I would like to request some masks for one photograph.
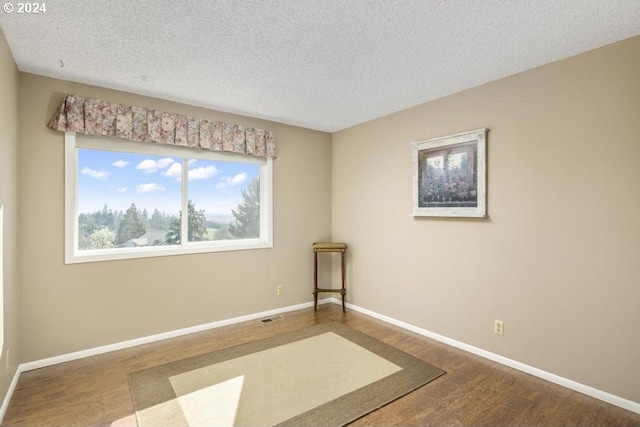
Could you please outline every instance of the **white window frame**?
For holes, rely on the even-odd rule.
[[[0,357],[2,356],[4,349],[4,205],[0,203]],[[5,357],[9,357],[6,354]]]
[[[65,264],[141,258],[215,252],[270,248],[273,247],[273,159],[256,157],[224,152],[214,152],[202,150],[196,150],[184,147],[126,141],[120,141],[114,138],[83,135],[78,139],[75,132],[65,132]],[[192,242],[182,239],[180,245],[78,250],[78,187],[77,182],[78,172],[78,148],[82,148],[142,154],[181,157],[183,162],[183,172],[181,196],[183,214],[188,212],[188,175],[187,159],[196,159],[260,164],[260,237],[255,239],[242,239]],[[182,214],[182,236],[187,236],[187,215]]]

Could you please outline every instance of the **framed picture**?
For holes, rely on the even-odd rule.
[[[413,143],[413,216],[454,217],[486,217],[486,142],[487,128]]]

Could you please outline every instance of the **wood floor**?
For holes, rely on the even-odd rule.
[[[266,324],[254,321],[229,326],[26,372],[22,374],[6,414],[3,426],[136,426],[127,376],[131,372],[184,358],[330,321],[338,321],[446,370],[447,374],[351,424],[357,426],[640,426],[640,415],[619,408],[490,361],[349,310],[344,315],[339,305],[327,304],[319,307],[318,312],[308,309],[287,313],[284,320]]]

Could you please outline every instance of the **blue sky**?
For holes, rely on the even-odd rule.
[[[155,208],[168,214],[177,214],[181,207],[180,193],[181,185],[182,158],[96,150],[78,148],[78,203],[79,213],[89,213],[102,209],[105,204],[112,210],[125,210],[134,202],[139,210],[147,209],[150,216]],[[232,210],[242,201],[241,192],[252,178],[259,176],[259,165],[254,164],[190,159],[188,167],[189,173],[189,199],[193,200],[198,211],[204,208],[206,215],[230,215]]]

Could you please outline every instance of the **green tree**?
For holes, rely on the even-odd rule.
[[[181,243],[181,222],[179,218],[176,218],[170,223],[169,230],[166,235],[165,240],[168,245],[176,245]]]
[[[124,217],[124,215],[122,211],[120,210],[121,211],[116,211],[114,214],[114,225],[113,230],[118,230],[120,225]]]
[[[150,219],[150,227],[154,228],[155,229],[163,229],[165,225],[164,220],[164,216],[157,210],[159,209],[155,209]]]
[[[206,218],[203,210],[196,210],[195,205],[192,200],[188,200],[188,241],[199,241],[206,240],[208,236],[206,225]],[[167,244],[181,244],[181,219],[182,213],[180,210],[180,215],[171,221],[166,237]]]
[[[101,211],[96,211],[93,215],[96,221],[96,225],[99,227],[107,227],[115,231],[114,224],[114,215],[112,211],[108,209],[106,203]]]
[[[116,236],[116,245],[121,245],[128,241],[128,240],[137,238],[144,234],[146,230],[134,202],[127,210],[119,224],[118,230]]]
[[[149,227],[149,218],[148,213],[146,208],[144,209],[143,209],[141,217],[143,225],[148,229]]]
[[[90,248],[90,236],[99,229],[106,228],[115,232],[116,228],[114,224],[115,220],[115,215],[105,204],[102,210],[98,210],[92,213],[80,213],[78,216],[78,232],[79,230],[78,240],[80,249],[86,249]]]
[[[176,220],[177,217],[174,215],[166,215],[164,211],[163,211],[162,215],[163,219],[163,224],[162,229],[167,229],[169,228],[171,223]]]
[[[206,224],[205,210],[196,210],[195,206],[191,200],[188,203],[188,241],[198,241],[207,240],[208,234]]]
[[[94,232],[98,227],[96,223],[96,219],[94,215],[85,213],[81,213],[78,217],[78,227],[81,234],[87,236]]]
[[[260,194],[259,187],[259,179],[255,178],[249,182],[247,186],[242,192],[242,200],[236,209],[232,209],[232,213],[235,219],[229,226],[228,232],[231,237],[236,239],[245,238],[258,238],[260,229],[260,202],[259,198]]]
[[[88,241],[88,249],[98,249],[113,248],[115,243],[116,235],[113,231],[106,227],[101,228],[96,230],[89,236]]]
[[[223,224],[218,228],[217,229],[214,234],[213,240],[226,240],[233,239],[229,231],[229,223],[225,223],[227,224]]]

